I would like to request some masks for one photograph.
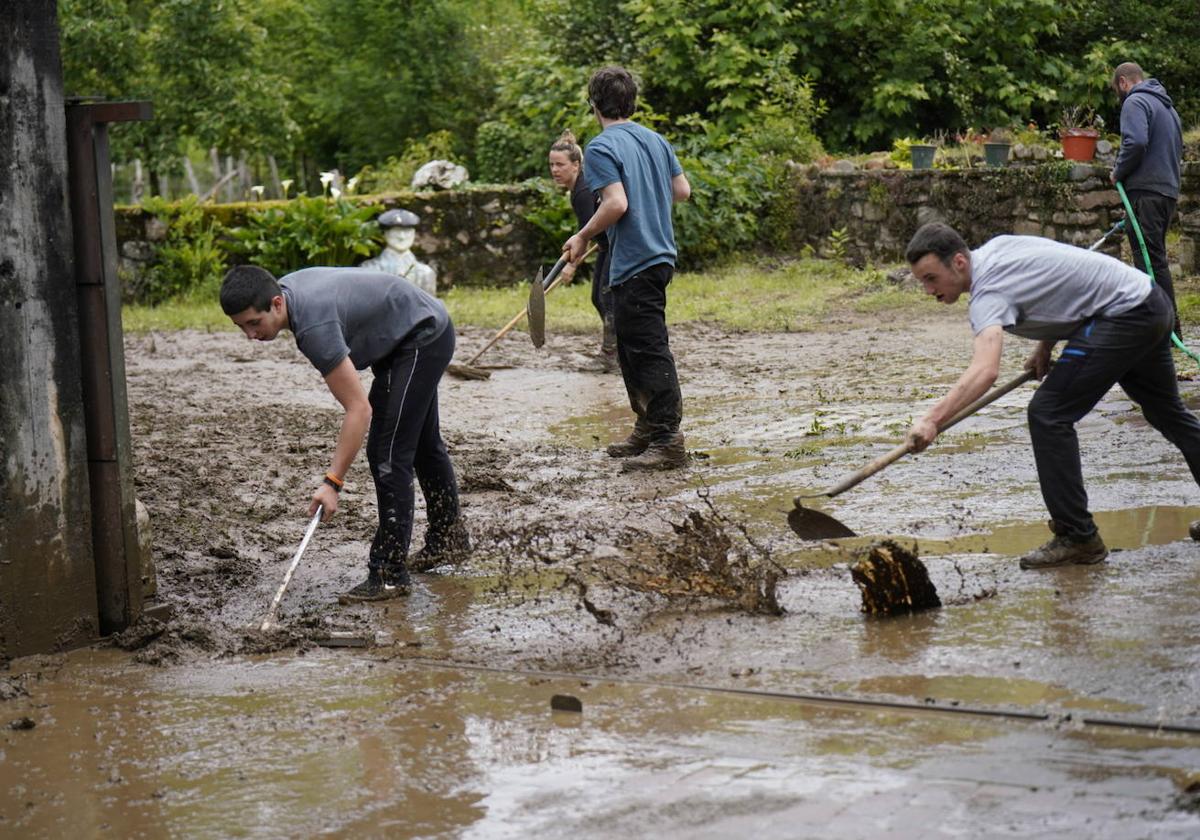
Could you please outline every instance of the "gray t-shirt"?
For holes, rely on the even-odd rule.
[[[449,315],[440,301],[400,277],[375,271],[341,267],[314,267],[300,270],[284,276],[279,282],[287,303],[289,324],[300,350],[323,376],[329,375],[348,354],[356,370],[361,370],[384,358],[401,343],[411,342],[420,348],[437,338],[450,323]]]
[[[1003,235],[995,237],[971,253],[970,323],[975,335],[990,326],[997,325],[1014,334],[1036,340],[1057,340],[1066,338],[1088,320],[1097,316],[1115,316],[1132,309],[1144,301],[1152,289],[1149,275],[1110,256],[1040,237]]]

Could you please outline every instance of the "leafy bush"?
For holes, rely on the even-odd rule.
[[[432,160],[455,160],[453,134],[444,130],[431,133],[422,139],[409,141],[400,157],[389,156],[384,164],[379,167],[365,166],[356,175],[357,193],[366,195],[410,190],[413,175],[423,165]]]
[[[245,227],[232,231],[235,244],[233,250],[238,257],[268,270],[278,276],[303,267],[317,265],[352,265],[360,258],[372,255],[382,244],[383,238],[374,219],[383,207],[376,205],[356,205],[344,199],[331,200],[321,197],[300,197],[282,205],[252,212]]]
[[[549,179],[538,178],[525,181],[522,185],[533,190],[535,194],[523,215],[524,219],[534,225],[542,233],[540,247],[547,255],[552,254],[557,258],[563,243],[578,230],[578,223],[566,193],[559,189]]]
[[[128,290],[130,298],[152,305],[189,296],[214,295],[218,287],[225,267],[225,257],[219,242],[224,226],[204,212],[198,200],[193,196],[172,204],[158,197],[147,199],[142,208],[167,225],[167,238],[157,250],[155,260],[142,275],[141,280]]]
[[[528,146],[527,133],[508,123],[499,121],[489,121],[481,124],[477,132],[475,157],[478,182],[486,183],[510,183],[518,181],[529,175],[531,150]],[[545,141],[547,149],[552,141]]]

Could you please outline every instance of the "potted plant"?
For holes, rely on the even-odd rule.
[[[945,141],[945,133],[940,131],[931,136],[923,137],[920,143],[914,143],[910,145],[910,153],[913,170],[924,169],[932,169],[937,150]]]
[[[1091,161],[1094,157],[1103,121],[1090,107],[1077,106],[1063,110],[1059,126],[1059,136],[1062,144],[1063,156],[1066,160]]]
[[[1012,132],[1005,128],[996,128],[991,130],[984,139],[984,148],[986,164],[990,167],[1005,167],[1008,161],[1012,142]]]

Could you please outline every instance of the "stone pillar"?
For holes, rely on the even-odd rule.
[[[7,34],[0,55],[0,99],[6,102],[6,127],[0,134],[0,360],[0,510],[0,659],[85,643],[97,632],[97,605],[90,530],[87,455],[80,377],[79,333],[67,175],[66,129],[55,3],[41,0],[9,0],[4,13]]]
[[[1179,221],[1182,235],[1180,241],[1179,254],[1182,273],[1192,275],[1200,274],[1200,208],[1180,216]]]

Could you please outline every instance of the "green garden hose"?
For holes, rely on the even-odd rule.
[[[1117,182],[1116,187],[1125,208],[1127,216],[1138,241],[1142,254],[1146,270],[1153,284],[1155,280],[1145,240],[1135,214],[1121,182]],[[1172,330],[1171,339],[1177,348],[1195,361],[1200,365],[1200,356],[1186,346],[1177,333]]]

